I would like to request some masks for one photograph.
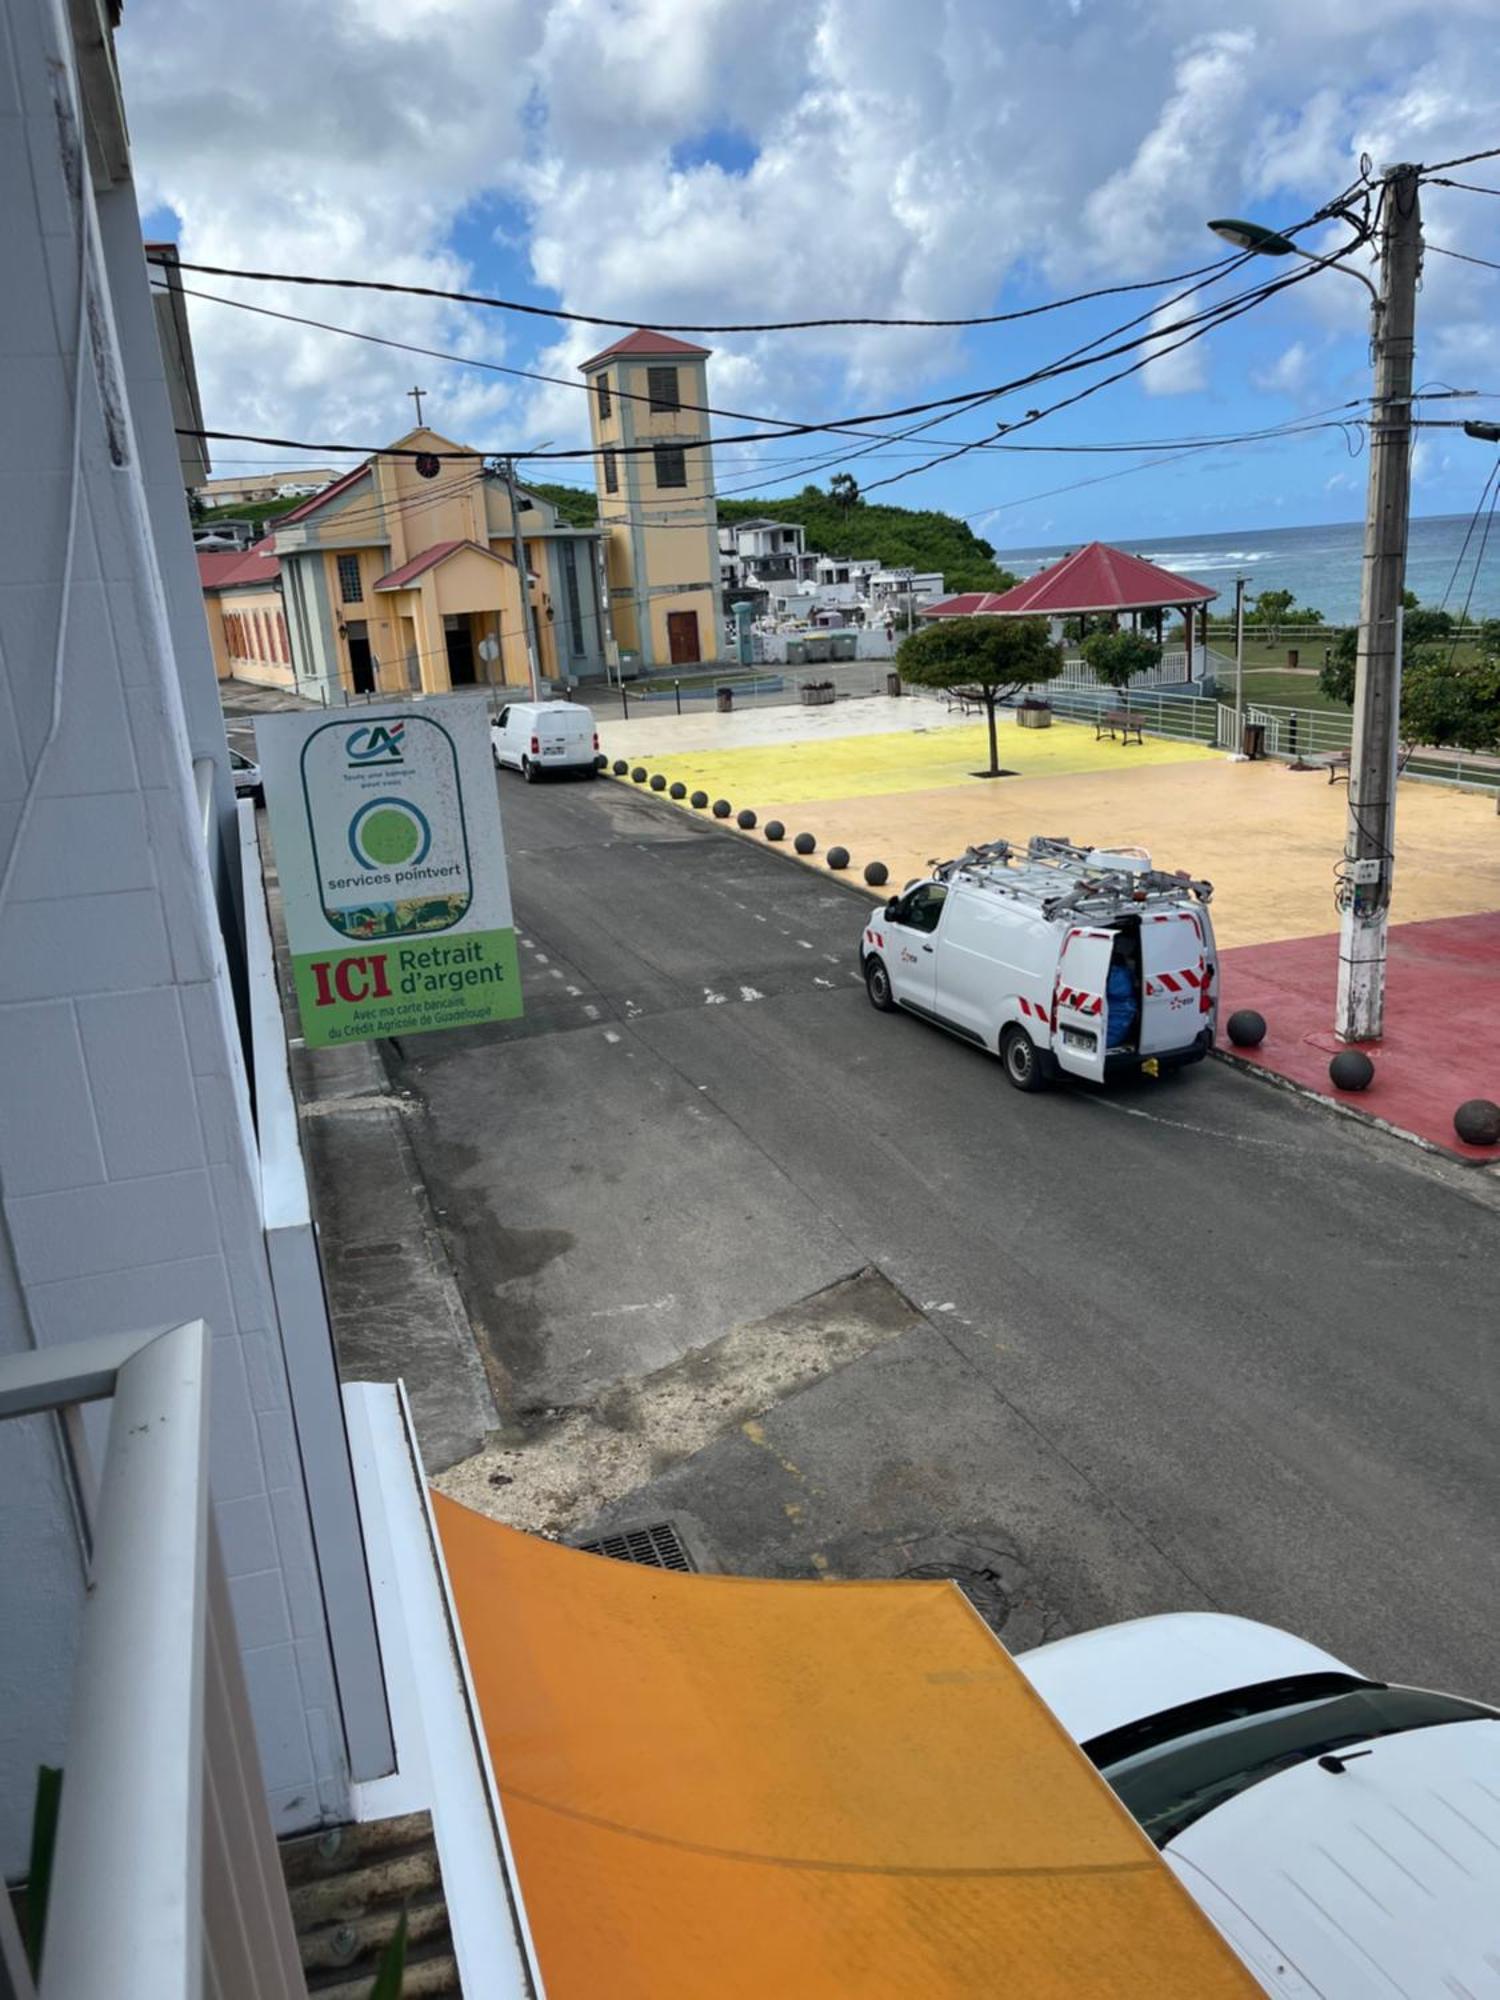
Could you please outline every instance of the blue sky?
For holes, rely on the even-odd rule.
[[[1177,0],[930,0],[785,0],[773,23],[748,0],[332,0],[313,15],[280,0],[223,71],[220,14],[204,0],[137,0],[118,38],[148,224],[203,261],[452,285],[657,324],[833,315],[957,316],[1031,306],[1073,291],[1184,271],[1218,253],[1204,219],[1225,212],[1296,223],[1356,177],[1360,156],[1436,160],[1500,142],[1492,0],[1451,0],[1441,15],[1406,0],[1246,0],[1231,12]],[[203,280],[205,289],[563,379],[555,388],[355,343],[203,302],[190,307],[205,403],[213,426],[367,445],[399,436],[411,414],[403,390],[420,380],[439,428],[485,449],[583,441],[577,364],[608,332],[421,302]],[[1134,458],[977,452],[881,490],[889,498],[969,515],[996,547],[1350,519],[1361,512],[1365,464],[1336,430],[1139,466]],[[1367,300],[1349,279],[1326,274],[1016,439],[1047,445],[1189,438],[1304,420],[1367,391]],[[977,389],[1041,366],[1171,295],[1139,292],[1000,328],[716,336],[711,399],[770,419],[820,421]],[[1495,394],[1467,411],[1500,412],[1496,273],[1432,254],[1420,305],[1419,380]],[[1418,447],[1414,512],[1468,512],[1488,471],[1488,453],[1451,431],[1428,431]],[[720,450],[719,487],[792,493],[841,447],[813,439]],[[1473,256],[1500,258],[1500,199],[1434,188],[1426,192],[1429,239]],[[939,426],[934,441],[975,439],[1091,379],[1081,373]],[[918,464],[915,445],[883,444],[848,466],[866,484]],[[221,469],[266,452],[224,445]],[[591,484],[587,463],[548,475]],[[1286,273],[1262,258],[1244,278]]]

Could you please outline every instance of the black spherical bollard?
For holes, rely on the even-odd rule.
[[[1375,1068],[1370,1058],[1358,1049],[1345,1049],[1333,1057],[1329,1065],[1329,1076],[1335,1087],[1341,1090],[1354,1092],[1366,1090],[1375,1077]]]
[[[701,810],[709,804],[708,795],[703,790],[697,790],[692,793],[689,804],[695,809]]]
[[[1454,1115],[1454,1126],[1458,1136],[1468,1144],[1479,1146],[1500,1146],[1500,1104],[1480,1098],[1467,1101],[1458,1108]]]
[[[830,870],[841,871],[849,867],[850,857],[848,850],[842,846],[835,845],[828,850],[826,858],[827,864]]]
[[[887,883],[889,875],[887,865],[880,861],[873,861],[865,865],[863,876],[866,883],[872,886],[881,886]]]
[[[663,775],[658,773],[651,776],[650,781],[650,789],[654,792],[660,792],[665,790],[667,781]]]
[[[621,777],[627,775],[629,767],[627,761],[622,759],[616,759],[611,767],[614,775]]]
[[[1267,1032],[1267,1023],[1261,1014],[1251,1009],[1238,1010],[1229,1017],[1226,1030],[1230,1043],[1237,1048],[1252,1048],[1261,1045]]]
[[[670,798],[679,802],[687,796],[686,786],[680,782],[674,782],[669,789]]]
[[[648,775],[646,767],[637,766],[632,769],[630,774],[633,782],[640,784],[646,782]]]
[[[712,810],[713,816],[719,819],[729,818],[733,810],[730,801],[719,799],[713,802]]]
[[[736,816],[736,823],[741,829],[752,830],[757,824],[757,815],[752,809],[742,809]]]
[[[600,771],[606,770],[608,764],[608,759],[602,754],[597,754],[594,760],[595,768]]]
[[[785,838],[785,828],[783,823],[774,819],[767,822],[764,829],[765,838],[772,842],[778,842]]]
[[[810,855],[816,851],[816,840],[811,834],[804,832],[796,834],[793,844],[795,851],[800,855]]]

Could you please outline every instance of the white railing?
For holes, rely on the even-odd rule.
[[[1180,649],[1164,651],[1158,664],[1133,677],[1130,686],[1131,694],[1142,688],[1182,688],[1195,676],[1189,667],[1186,650]],[[1067,657],[1061,673],[1053,683],[1052,687],[1090,689],[1098,688],[1101,684],[1086,660],[1081,657]],[[1195,664],[1201,673],[1204,663],[1202,648],[1195,650]]]
[[[1193,741],[1213,745],[1217,740],[1216,703],[1193,694],[1156,689],[1142,689],[1133,684],[1125,694],[1095,681],[1091,686],[1069,687],[1054,681],[1031,688],[1031,696],[1047,701],[1059,716],[1094,724],[1102,714],[1124,709],[1140,721],[1145,732],[1178,740]]]
[[[209,1330],[195,1321],[167,1329],[60,1345],[0,1360],[0,1419],[35,1415],[114,1398],[96,1501],[81,1463],[79,1499],[91,1549],[89,1585],[83,1605],[39,1984],[39,2000],[301,2000],[305,1987],[260,1772],[238,1647],[210,1515],[208,1491]]]

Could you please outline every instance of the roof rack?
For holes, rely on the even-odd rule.
[[[1167,872],[1151,868],[1149,854],[1137,848],[1098,849],[1082,846],[1064,837],[1033,836],[1023,851],[1004,838],[972,846],[961,856],[929,863],[934,878],[946,882],[961,880],[1039,907],[1044,917],[1085,910],[1108,915],[1127,914],[1154,900],[1178,900],[1190,896],[1206,906],[1213,894],[1211,883],[1189,877],[1185,871]]]

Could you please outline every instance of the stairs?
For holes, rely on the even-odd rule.
[[[403,2000],[462,1999],[430,1816],[424,1813],[383,1821],[344,1826],[279,1844],[310,2000],[368,2000],[386,1944],[394,1934],[403,1907],[409,1919]]]

